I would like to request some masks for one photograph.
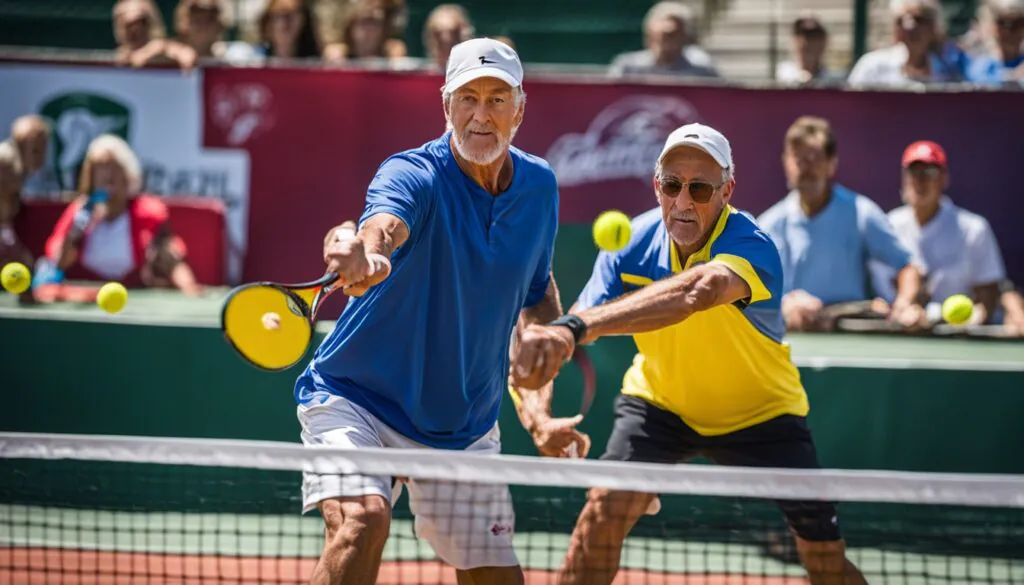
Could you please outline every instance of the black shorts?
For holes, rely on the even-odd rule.
[[[701,455],[720,465],[813,469],[819,468],[815,447],[805,417],[784,415],[735,432],[716,436],[703,436],[691,428],[677,415],[635,396],[621,395],[616,398],[614,427],[601,460],[661,463],[681,463]],[[834,505],[830,502],[778,500],[777,504],[795,533],[807,541],[832,541],[841,539]]]

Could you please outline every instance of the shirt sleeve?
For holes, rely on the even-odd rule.
[[[533,307],[543,299],[550,282],[551,274],[559,217],[558,213],[559,207],[559,198],[557,186],[553,186],[554,194],[552,208],[548,215],[549,219],[548,234],[542,253],[530,285],[524,304],[524,308]]]
[[[886,215],[875,203],[861,196],[857,206],[861,233],[866,245],[869,258],[877,261],[897,271],[905,267],[911,260],[911,254],[899,240]]]
[[[578,297],[575,304],[578,310],[583,310],[606,303],[625,294],[619,272],[620,257],[615,253],[601,252],[596,259],[591,276]]]
[[[753,229],[748,233],[730,238],[713,248],[711,262],[723,264],[747,283],[751,291],[751,296],[743,304],[748,305],[773,300],[781,303],[782,269],[778,250],[769,235],[760,229]]]
[[[988,222],[982,218],[981,227],[973,241],[969,243],[968,252],[972,276],[972,285],[976,286],[1000,282],[1005,279],[1005,268],[999,247],[994,234]]]
[[[360,226],[371,217],[380,213],[387,213],[400,219],[410,232],[410,240],[419,226],[429,204],[431,174],[419,161],[401,154],[390,157],[382,164],[368,187],[364,212],[359,222]]]

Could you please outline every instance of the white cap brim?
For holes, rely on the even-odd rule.
[[[697,139],[683,139],[667,144],[660,155],[658,160],[660,162],[673,150],[680,147],[690,147],[698,149],[707,153],[717,162],[722,169],[728,169],[730,165],[728,157],[714,148]]]
[[[489,77],[497,78],[514,88],[519,87],[520,83],[513,75],[501,69],[493,67],[478,67],[464,72],[454,77],[446,83],[444,89],[445,93],[450,93],[460,88],[470,82],[480,78]]]

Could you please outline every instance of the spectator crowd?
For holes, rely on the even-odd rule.
[[[422,33],[424,58],[411,58],[405,42],[408,17],[404,0],[266,0],[254,19],[248,41],[226,41],[227,17],[222,0],[181,0],[174,13],[174,37],[169,37],[153,0],[118,0],[113,10],[113,25],[119,63],[136,66],[170,62],[187,69],[195,66],[200,59],[216,59],[237,64],[286,59],[320,60],[324,63],[409,69],[442,70],[451,47],[476,35],[469,12],[457,4],[439,4],[428,14]],[[984,0],[969,32],[958,39],[949,37],[943,5],[939,0],[891,0],[888,8],[892,26],[892,44],[862,55],[847,73],[827,67],[830,37],[825,21],[813,13],[802,14],[790,24],[790,58],[777,63],[775,81],[792,85],[846,85],[854,87],[915,87],[947,83],[962,83],[1015,89],[1024,85],[1024,0]],[[699,19],[689,4],[673,0],[654,3],[642,20],[644,48],[616,55],[608,67],[609,76],[670,76],[708,79],[722,77],[711,54],[698,42]],[[504,36],[498,38],[512,45],[513,39]]]
[[[782,138],[782,165],[790,193],[756,219],[780,249],[785,275],[783,313],[789,331],[828,331],[835,327],[837,307],[857,303],[908,331],[923,330],[938,319],[940,302],[953,294],[964,294],[975,300],[974,323],[1003,324],[1008,333],[1024,336],[1024,300],[1006,274],[999,245],[986,219],[958,205],[956,193],[948,193],[950,168],[956,166],[937,142],[921,141],[908,145],[900,161],[902,206],[886,214],[874,201],[836,182],[840,141],[827,120],[807,116],[797,119]],[[408,16],[403,0],[337,0],[315,4],[298,0],[266,0],[255,18],[253,41],[227,41],[225,6],[218,0],[181,0],[174,13],[174,36],[169,36],[153,0],[117,0],[112,13],[117,62],[130,67],[169,63],[189,70],[208,59],[247,64],[295,59],[429,71],[443,71],[452,47],[477,35],[468,11],[456,4],[439,4],[428,15],[421,35],[426,58],[411,59],[404,40]],[[33,258],[14,230],[25,190],[46,159],[50,130],[42,117],[25,115],[14,122],[8,139],[0,144],[0,263],[18,261],[35,266],[34,289],[22,297],[25,303],[47,298],[38,292],[61,282],[69,269],[93,278],[176,288],[190,295],[201,291],[188,265],[186,248],[170,226],[166,205],[143,191],[140,162],[127,143],[114,135],[101,135],[90,143],[75,194],[53,229],[41,258]],[[959,81],[1003,87],[1024,81],[1024,0],[988,0],[979,12],[978,27],[958,42],[947,37],[942,5],[936,0],[892,0],[893,43],[861,57],[848,74],[826,67],[829,34],[822,20],[809,13],[792,22],[792,59],[780,63],[775,74],[779,82],[802,85],[906,86]],[[720,77],[712,57],[698,42],[693,11],[683,2],[658,2],[643,18],[645,48],[616,56],[607,71],[613,77],[641,76]]]

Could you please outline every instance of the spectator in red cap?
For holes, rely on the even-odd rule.
[[[942,301],[955,294],[964,294],[975,300],[974,323],[1002,321],[999,315],[1001,287],[1007,278],[999,247],[992,229],[985,218],[955,205],[945,193],[949,180],[947,155],[940,145],[931,141],[917,141],[907,147],[902,156],[902,197],[906,205],[889,212],[889,219],[902,243],[911,251],[914,261],[925,276],[925,290],[930,298],[929,315],[937,319]],[[887,269],[873,266],[876,289],[886,301],[892,298],[893,274]],[[1011,309],[1006,312],[1011,321],[1019,319]]]

